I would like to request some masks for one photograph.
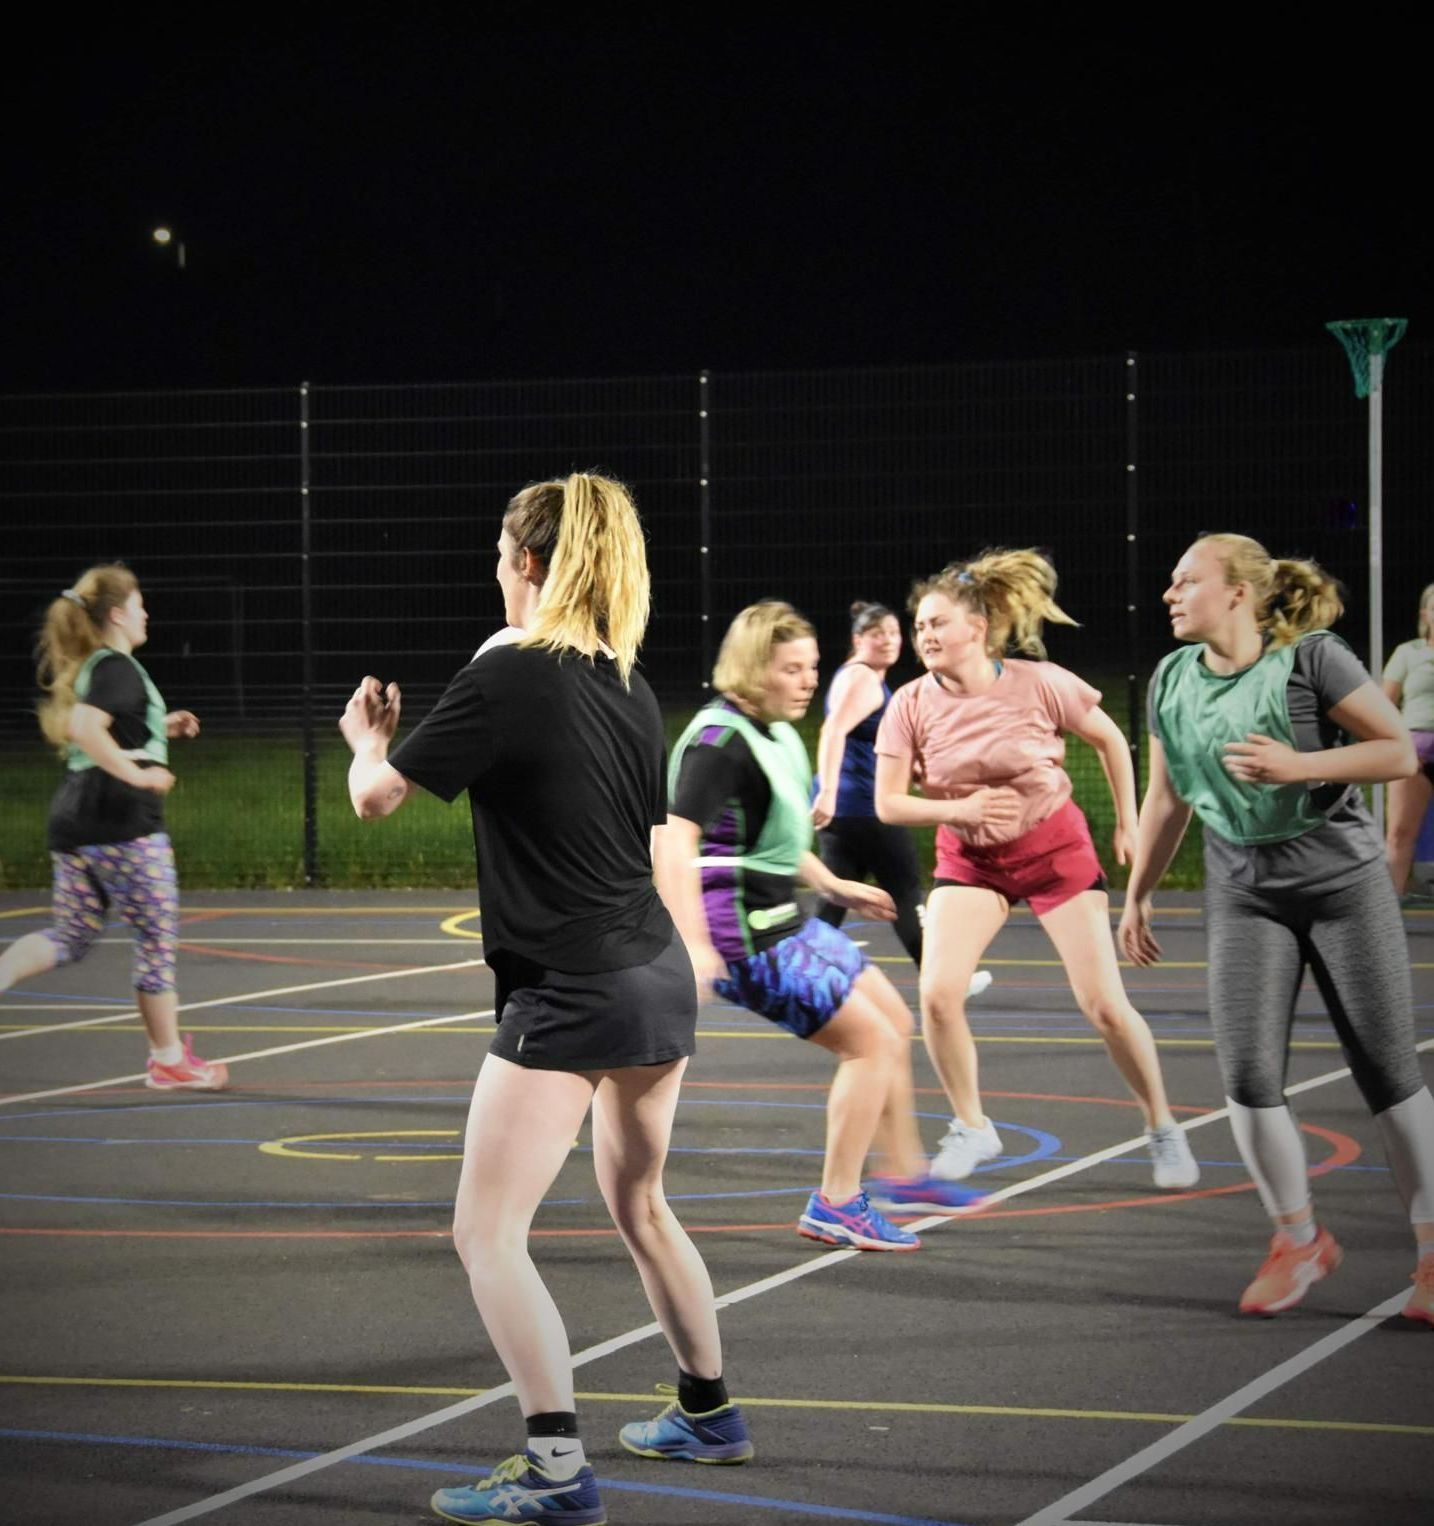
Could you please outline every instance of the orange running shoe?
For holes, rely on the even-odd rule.
[[[165,1064],[151,1057],[148,1061],[146,1087],[159,1090],[182,1089],[216,1091],[225,1089],[228,1084],[228,1067],[221,1062],[204,1062],[194,1054],[191,1035],[185,1035],[183,1041],[183,1057],[175,1064]]]
[[[1272,1315],[1295,1306],[1301,1301],[1312,1284],[1324,1278],[1338,1267],[1343,1257],[1342,1249],[1327,1230],[1320,1228],[1313,1243],[1299,1246],[1283,1231],[1277,1231],[1272,1238],[1269,1252],[1256,1277],[1241,1297],[1239,1309],[1243,1314]]]
[[[1419,1259],[1417,1272],[1411,1278],[1415,1285],[1414,1291],[1402,1311],[1403,1317],[1413,1320],[1421,1320],[1434,1327],[1434,1254],[1425,1254]]]

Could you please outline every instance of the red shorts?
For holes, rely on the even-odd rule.
[[[936,866],[933,887],[964,886],[987,889],[1002,895],[1010,903],[1025,900],[1037,915],[1052,911],[1079,893],[1108,886],[1084,816],[1073,800],[1067,800],[1058,810],[1017,839],[990,847],[976,848],[964,843],[949,827],[939,827],[936,834]]]

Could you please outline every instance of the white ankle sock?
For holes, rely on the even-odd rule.
[[[167,1046],[157,1047],[151,1046],[150,1057],[159,1063],[169,1065],[177,1064],[183,1059],[184,1051],[181,1043],[175,1042]]]
[[[1313,1217],[1300,1223],[1277,1226],[1296,1246],[1303,1247],[1314,1243],[1317,1236],[1317,1228]]]
[[[545,1474],[556,1481],[565,1481],[574,1477],[586,1462],[582,1441],[576,1436],[538,1436],[527,1438],[527,1450],[538,1459]]]

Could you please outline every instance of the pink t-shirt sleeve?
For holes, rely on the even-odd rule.
[[[918,681],[902,686],[892,698],[879,725],[875,746],[876,753],[911,761],[916,755],[914,720],[914,701]]]
[[[1048,713],[1053,724],[1063,732],[1073,731],[1081,724],[1091,709],[1099,705],[1102,697],[1101,692],[1073,673],[1053,663],[1043,662],[1039,664],[1039,690],[1047,705]]]

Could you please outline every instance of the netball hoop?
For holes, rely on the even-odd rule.
[[[1369,668],[1376,685],[1381,681],[1384,663],[1383,634],[1382,509],[1382,395],[1386,354],[1404,336],[1409,320],[1401,318],[1328,321],[1326,327],[1340,341],[1351,363],[1357,398],[1368,398],[1369,416],[1368,474],[1369,478],[1368,563],[1369,595]],[[1384,829],[1384,789],[1377,786],[1374,792],[1375,819],[1382,836]]]

